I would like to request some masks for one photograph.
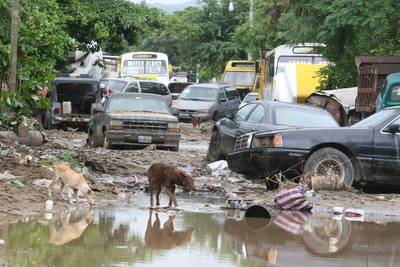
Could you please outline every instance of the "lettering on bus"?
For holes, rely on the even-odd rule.
[[[162,60],[127,60],[125,61],[124,62],[123,73],[128,74],[163,74],[167,73],[167,69],[166,62]]]

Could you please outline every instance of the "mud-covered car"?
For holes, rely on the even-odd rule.
[[[177,118],[170,114],[170,110],[162,96],[152,94],[132,93],[114,93],[107,97],[104,103],[96,107],[94,117],[89,124],[88,137],[88,144],[94,146],[102,146],[106,148],[110,148],[114,146],[129,147],[135,146],[138,147],[145,147],[151,144],[155,144],[157,148],[164,147],[176,152],[179,149],[180,129]]]
[[[65,126],[69,125],[85,127],[92,117],[92,110],[97,99],[98,101],[100,84],[98,80],[87,78],[56,77],[52,84],[52,90],[50,98],[51,103],[51,107],[46,117],[45,124],[46,128],[51,128],[54,126]]]
[[[227,159],[229,168],[238,173],[271,177],[279,172],[290,178],[303,174],[307,176],[312,175],[326,179],[331,179],[339,188],[345,185],[350,186],[355,182],[361,185],[372,184],[383,184],[400,185],[399,173],[400,165],[399,147],[400,141],[400,108],[391,108],[377,113],[350,127],[324,128],[309,128],[280,130],[245,134],[237,138],[235,152],[228,155]]]

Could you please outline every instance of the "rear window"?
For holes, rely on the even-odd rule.
[[[400,86],[394,86],[392,89],[390,96],[390,101],[393,102],[400,102]]]
[[[334,118],[328,113],[323,111],[314,110],[308,109],[295,108],[283,107],[275,107],[274,110],[275,119],[275,123],[278,125],[296,127],[338,127],[338,125]]]
[[[141,91],[142,93],[146,93],[162,95],[168,95],[169,93],[169,92],[166,86],[160,83],[146,82],[140,82]]]
[[[105,80],[101,82],[105,87],[111,89],[113,93],[114,92],[117,93],[122,91],[125,87],[127,83],[126,81],[112,80]]]
[[[108,105],[107,112],[145,112],[160,113],[164,113],[169,114],[169,109],[167,105],[163,100],[156,99],[143,98],[139,96],[138,97],[116,98],[111,98]]]

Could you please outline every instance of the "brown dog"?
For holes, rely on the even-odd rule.
[[[174,216],[169,216],[168,220],[164,223],[161,229],[161,223],[157,213],[155,214],[156,218],[153,224],[152,219],[152,215],[153,211],[151,209],[149,217],[145,234],[145,245],[152,249],[172,249],[190,242],[194,231],[195,230],[191,228],[183,231],[175,231],[174,226]]]
[[[70,200],[69,201],[72,205],[72,199],[68,193],[68,199],[64,198],[64,191],[65,187],[67,188],[71,188],[74,192],[77,204],[79,203],[78,191],[81,191],[85,196],[89,202],[91,206],[94,205],[94,199],[93,201],[94,194],[88,185],[83,175],[72,170],[66,163],[61,163],[54,166],[54,178],[48,189],[48,196],[51,197],[51,190],[54,184],[61,180],[61,195],[64,200]]]
[[[169,207],[172,207],[173,202],[176,208],[178,205],[176,200],[175,191],[176,185],[184,187],[186,189],[194,191],[196,190],[193,179],[191,175],[181,170],[174,166],[161,163],[155,163],[150,166],[148,173],[149,186],[150,198],[150,206],[153,207],[153,193],[156,192],[156,205],[159,206],[160,205],[159,196],[164,187],[166,192],[170,199],[169,203]]]
[[[202,121],[203,120],[199,117],[194,116],[190,117],[192,118],[192,122],[193,128],[199,127]]]

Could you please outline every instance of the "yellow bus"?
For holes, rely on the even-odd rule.
[[[242,98],[243,99],[246,94],[252,91],[254,84],[257,72],[256,67],[256,61],[236,60],[230,60],[226,65],[222,81],[222,83],[227,84],[233,85],[239,92]]]
[[[282,45],[265,54],[266,70],[266,85],[263,91],[263,98],[267,100],[273,100],[294,103],[301,103],[316,90],[320,83],[320,78],[318,74],[319,69],[329,63],[322,57],[321,50],[325,46],[321,44],[305,43],[294,45]]]

